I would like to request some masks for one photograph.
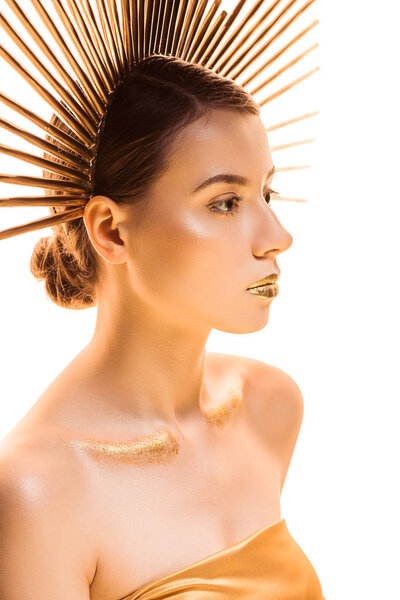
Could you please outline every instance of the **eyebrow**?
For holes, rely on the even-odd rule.
[[[221,182],[238,184],[244,186],[248,184],[249,180],[245,177],[239,175],[231,174],[218,174],[209,178],[202,183],[192,191],[192,194],[212,184]],[[276,171],[275,164],[270,170],[267,175],[267,181]]]

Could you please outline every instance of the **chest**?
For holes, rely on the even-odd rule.
[[[108,469],[103,466],[99,473],[97,511],[99,559],[95,578],[90,589],[91,600],[118,599],[155,580],[240,541],[256,530],[280,518],[280,470],[278,461],[262,442],[245,429],[239,430],[230,436],[228,444],[213,448],[213,452],[197,447],[195,451],[183,449],[169,465],[154,465],[139,469],[125,465],[123,469]]]

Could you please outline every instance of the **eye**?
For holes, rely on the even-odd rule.
[[[271,189],[269,189],[264,195],[265,201],[266,199],[267,204],[270,204],[271,199],[271,195],[277,196],[278,194],[279,196],[279,192],[275,191]]]
[[[235,216],[239,211],[239,204],[242,199],[243,201],[243,196],[236,195],[224,200],[220,201],[209,206],[210,210],[217,213],[226,216]],[[270,205],[271,195],[277,195],[280,193],[270,189],[264,193],[264,197],[268,205]],[[226,205],[234,203],[231,209],[225,210],[221,210],[217,208],[220,205]]]
[[[217,202],[210,206],[210,210],[217,213],[225,215],[230,215],[234,216],[238,213],[238,209],[239,203],[243,198],[243,196],[238,196],[236,195],[228,199]],[[232,210],[221,210],[215,207],[222,205],[226,205],[229,203],[233,203]]]

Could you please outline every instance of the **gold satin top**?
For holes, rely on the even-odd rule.
[[[164,599],[195,600],[226,600],[230,599],[257,600],[326,600],[322,593],[321,585],[312,564],[288,531],[285,518],[258,530],[244,539],[224,549],[197,561],[179,570],[158,579],[119,600],[160,600]]]

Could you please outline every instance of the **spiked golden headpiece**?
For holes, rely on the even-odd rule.
[[[29,0],[68,64],[68,68],[62,64],[45,39],[33,25],[17,0],[4,0],[59,76],[55,77],[0,12],[0,23],[7,34],[48,82],[48,88],[44,86],[1,44],[0,54],[52,108],[61,121],[73,131],[75,138],[38,116],[27,108],[0,92],[0,101],[38,126],[62,145],[54,144],[0,117],[0,126],[26,140],[52,157],[62,158],[63,164],[0,144],[0,152],[31,163],[51,172],[61,174],[65,179],[0,174],[0,182],[47,189],[47,196],[0,198],[0,206],[66,206],[65,211],[1,231],[0,240],[81,217],[93,188],[92,172],[101,125],[116,88],[136,62],[156,53],[175,56],[208,68],[237,82],[253,95],[265,90],[268,84],[319,45],[313,45],[252,89],[250,83],[257,77],[291,46],[317,24],[316,19],[273,55],[264,60],[265,51],[315,0],[309,0],[279,27],[284,15],[298,0],[289,0],[276,16],[267,21],[281,0],[275,0],[256,17],[266,1],[257,0],[234,29],[234,25],[247,0],[239,0],[231,14],[220,9],[222,0],[214,0],[208,8],[209,0],[50,0],[69,37],[56,26],[42,0]],[[261,107],[319,70],[315,68],[258,102]],[[269,126],[267,132],[316,115],[318,110]],[[278,146],[275,150],[315,140],[311,139]],[[270,29],[280,27],[273,36],[267,37]],[[262,57],[263,63],[255,69],[255,61]],[[245,31],[253,16],[257,20]],[[289,170],[302,167],[286,167],[276,170]],[[297,199],[279,197],[285,201]],[[247,75],[238,81],[244,71]]]

